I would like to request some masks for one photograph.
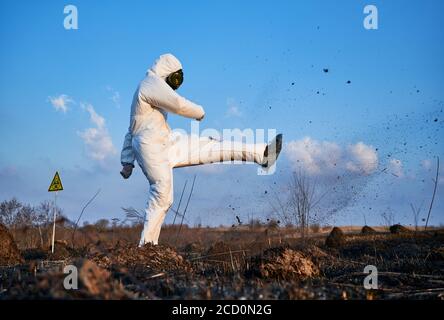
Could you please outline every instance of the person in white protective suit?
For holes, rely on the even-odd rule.
[[[282,135],[277,135],[269,145],[263,144],[247,144],[239,142],[232,142],[228,144],[210,137],[199,137],[197,142],[188,136],[180,135],[173,135],[167,123],[167,116],[169,112],[200,121],[204,118],[205,113],[202,107],[178,95],[175,91],[183,81],[182,65],[176,57],[171,54],[164,54],[159,57],[139,85],[134,95],[131,107],[130,126],[126,134],[121,154],[121,163],[123,167],[120,173],[126,180],[131,174],[136,160],[149,182],[150,188],[144,226],[141,236],[139,246],[149,243],[157,245],[161,227],[167,212],[173,202],[173,168],[233,160],[254,162],[267,168],[273,165],[281,151],[282,141]]]

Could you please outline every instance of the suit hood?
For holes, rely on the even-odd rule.
[[[180,61],[173,55],[169,53],[161,55],[158,59],[157,59],[153,65],[148,71],[152,72],[156,75],[163,79],[166,79],[168,75],[181,69],[182,69],[182,65]]]

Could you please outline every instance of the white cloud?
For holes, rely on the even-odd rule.
[[[367,175],[373,173],[376,169],[378,165],[378,159],[377,154],[374,148],[361,142],[344,148],[334,142],[326,141],[319,141],[305,136],[303,139],[292,141],[285,146],[285,154],[290,161],[294,169],[301,169],[312,175],[326,175],[337,174],[343,171],[347,171],[359,174],[363,174]]]
[[[61,95],[54,97],[49,96],[48,99],[56,111],[60,111],[64,113],[66,113],[68,110],[68,104],[75,102],[70,97],[64,94],[61,94]]]
[[[113,102],[117,108],[120,108],[120,95],[119,91],[115,90],[110,86],[108,86],[107,85],[106,90],[112,94],[112,95],[109,99],[113,101]]]
[[[240,111],[238,106],[234,99],[230,98],[227,99],[227,104],[228,108],[226,112],[226,116],[229,117],[240,117],[242,116],[242,112]]]
[[[377,168],[378,164],[378,158],[376,150],[371,146],[366,145],[362,142],[357,142],[359,143],[353,145],[349,145],[347,149],[351,160],[347,162],[346,166],[349,171],[355,172],[359,172],[363,173],[367,175],[372,173]]]
[[[389,162],[389,172],[397,177],[402,177],[404,176],[403,165],[401,161],[401,160],[392,158]]]
[[[333,169],[341,157],[342,150],[337,144],[326,141],[318,141],[308,137],[304,137],[303,139],[289,142],[286,148],[286,154],[295,167],[300,167],[309,173],[315,175],[320,174],[324,171]]]
[[[91,104],[81,104],[82,108],[89,112],[90,116],[90,121],[96,126],[92,128],[88,128],[83,131],[78,133],[85,143],[87,154],[91,159],[101,162],[114,155],[117,154],[116,148],[114,146],[111,138],[105,124],[105,119],[96,112]]]

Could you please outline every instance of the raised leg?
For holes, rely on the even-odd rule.
[[[190,136],[180,135],[173,142],[170,151],[169,156],[172,167],[176,168],[181,167],[198,165],[229,161],[234,161],[253,162],[262,165],[264,160],[264,153],[266,145],[261,143],[255,144],[249,144],[241,142],[229,141],[221,141],[208,137],[191,138]]]

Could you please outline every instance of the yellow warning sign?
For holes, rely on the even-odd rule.
[[[50,192],[55,191],[59,191],[63,190],[63,188],[61,180],[59,175],[57,171],[49,187],[48,191]]]

